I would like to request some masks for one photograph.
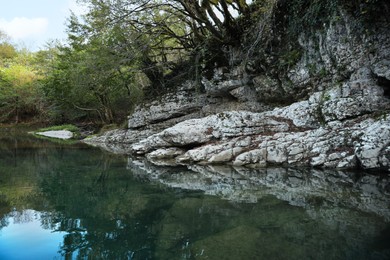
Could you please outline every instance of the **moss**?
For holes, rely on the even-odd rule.
[[[317,70],[317,68],[316,64],[313,64],[311,63],[307,65],[308,69],[310,75],[315,75]]]
[[[39,129],[35,132],[53,131],[62,130],[67,130],[72,132],[73,133],[77,133],[79,132],[79,128],[77,126],[69,124],[65,124],[67,125],[62,125],[52,126],[44,128]]]
[[[279,64],[279,68],[287,68],[287,69],[296,64],[300,59],[302,55],[302,51],[299,49],[290,49],[292,50],[283,51],[280,53]]]
[[[331,98],[332,97],[328,94],[324,94],[322,97],[322,103],[326,101],[329,101]]]
[[[323,25],[330,23],[333,19],[333,17],[337,16],[339,11],[339,0],[322,1],[320,0],[310,1],[312,0],[296,0],[294,1],[288,1],[286,4],[285,11],[288,15],[287,22],[287,33],[290,38],[296,38],[301,32],[308,33],[313,33],[319,29],[323,29]]]
[[[316,110],[317,114],[317,119],[322,126],[324,126],[326,123],[325,117],[323,113],[322,114],[322,109],[324,102],[330,100],[330,95],[325,92],[327,91],[323,91],[321,94],[321,98],[319,102],[318,106]]]
[[[389,111],[379,111],[373,114],[373,119],[377,121],[383,121],[381,120],[386,121],[388,119],[388,115]]]
[[[327,76],[328,73],[326,69],[324,67],[322,68],[321,69],[318,74],[320,77],[324,77]]]

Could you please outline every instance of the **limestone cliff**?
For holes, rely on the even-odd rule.
[[[274,165],[295,165],[316,167],[382,169],[390,172],[390,24],[386,10],[376,19],[367,21],[355,16],[346,10],[339,10],[337,17],[319,28],[297,33],[296,41],[283,43],[285,32],[266,40],[265,31],[278,32],[282,26],[275,22],[281,14],[272,9],[275,25],[265,25],[262,20],[253,26],[242,41],[242,46],[231,47],[226,50],[227,64],[220,67],[216,66],[211,74],[204,74],[201,81],[187,81],[174,92],[165,95],[157,100],[138,106],[133,114],[129,116],[128,129],[111,131],[102,136],[84,140],[89,143],[98,144],[114,152],[143,155],[155,164],[226,164],[256,168]],[[271,51],[273,41],[278,51]],[[283,44],[289,47],[283,49]]]

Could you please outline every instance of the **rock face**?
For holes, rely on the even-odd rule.
[[[129,117],[128,130],[118,130],[85,141],[89,143],[99,144],[111,151],[130,154],[143,155],[156,164],[161,165],[196,164],[208,165],[225,164],[255,168],[278,165],[293,165],[332,168],[348,168],[383,169],[390,172],[390,27],[386,23],[375,26],[372,33],[362,35],[352,28],[356,21],[347,15],[342,15],[341,19],[314,36],[309,37],[302,35],[298,41],[303,51],[301,58],[284,75],[277,78],[268,73],[249,74],[241,64],[228,71],[224,68],[216,68],[212,79],[203,78],[201,89],[194,82],[187,82],[180,87],[177,92],[165,95],[161,99],[140,107]],[[279,107],[274,106],[279,100],[289,104]]]
[[[168,157],[180,164],[212,164],[229,163],[236,166],[261,167],[272,165],[285,165],[318,166],[337,168],[353,168],[359,165],[366,169],[379,168],[389,169],[388,154],[390,142],[390,113],[381,113],[389,109],[390,101],[384,97],[382,88],[376,85],[369,85],[362,89],[362,85],[355,82],[322,92],[315,93],[306,101],[295,103],[289,106],[261,113],[242,111],[225,112],[198,119],[186,120],[129,146],[129,152],[135,154],[147,154],[158,149],[159,154],[164,154],[164,148]],[[173,156],[170,152],[174,147],[186,150],[185,154],[177,154]],[[376,118],[371,118],[366,115],[376,113]]]
[[[164,160],[169,159],[170,163],[185,164],[216,164],[227,163],[237,166],[244,166],[255,168],[273,165],[292,165],[339,168],[353,168],[359,166],[367,169],[380,168],[390,170],[389,158],[390,142],[390,113],[383,113],[390,108],[390,100],[383,96],[383,89],[371,81],[370,85],[365,78],[363,82],[357,81],[350,82],[323,92],[314,93],[307,101],[296,102],[289,106],[260,113],[241,111],[224,112],[202,118],[186,120],[155,134],[149,136],[135,143],[130,131],[116,131],[104,137],[103,142],[109,141],[124,145],[122,152],[142,155],[146,155],[158,164],[163,164]]]

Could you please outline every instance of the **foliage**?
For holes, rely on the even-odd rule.
[[[17,54],[15,47],[12,44],[8,43],[0,43],[0,59],[2,60],[6,59],[10,59],[14,58]]]
[[[325,23],[329,22],[330,18],[335,16],[339,9],[339,0],[333,0],[329,1],[317,0],[312,1],[306,0],[297,0],[293,1],[289,1],[285,6],[285,10],[282,11],[287,13],[288,24],[288,28],[287,30],[289,35],[294,38],[302,32],[307,32],[318,29],[323,28],[324,24]]]
[[[43,94],[40,87],[40,81],[41,77],[35,68],[34,59],[34,55],[24,50],[16,52],[18,53],[11,58],[3,56],[0,60],[0,121],[7,121],[14,120],[17,124],[20,120],[20,119],[32,117],[44,113],[45,108],[44,105]]]
[[[116,124],[108,124],[110,125],[105,125],[100,129],[98,134],[104,134],[106,132],[117,129],[120,127]]]
[[[294,36],[298,35],[302,32],[310,33],[316,30],[324,28],[324,26],[340,18],[341,12],[347,12],[362,21],[361,26],[364,26],[383,18],[389,20],[390,5],[387,0],[349,0],[345,1],[337,0],[331,0],[327,1],[321,0],[295,0],[293,1],[288,1],[282,10],[283,13],[287,14],[288,26],[288,32],[290,36]]]
[[[234,13],[244,14],[248,7],[247,2],[242,0],[195,1],[179,0],[162,1],[157,0],[80,0],[89,10],[86,15],[79,17],[72,15],[68,22],[68,40],[66,44],[51,43],[46,49],[35,53],[13,54],[14,47],[6,42],[0,46],[0,53],[3,58],[4,68],[1,72],[1,82],[2,94],[0,98],[4,121],[15,117],[18,123],[22,108],[24,114],[32,116],[38,115],[55,123],[82,121],[102,122],[106,124],[119,123],[124,120],[134,104],[145,96],[154,98],[182,80],[199,74],[200,63],[210,67],[224,59],[222,45],[235,45],[240,31]]]
[[[88,45],[88,49],[81,51],[73,51],[67,48],[63,49],[59,60],[54,63],[53,72],[46,78],[44,90],[46,94],[53,104],[54,117],[59,118],[63,121],[71,121],[83,119],[90,119],[99,118],[102,122],[111,123],[121,113],[121,120],[126,115],[132,101],[138,95],[137,90],[133,88],[131,75],[127,73],[127,68],[116,63],[116,58],[109,53],[107,49]]]
[[[163,93],[168,88],[176,84],[178,79],[184,74],[182,68],[184,64],[189,65],[185,71],[197,70],[201,65],[210,69],[215,63],[222,64],[226,63],[225,52],[231,46],[239,44],[243,26],[238,21],[236,17],[247,13],[248,7],[247,1],[239,0],[200,1],[176,0],[165,1],[155,0],[133,0],[129,1],[121,0],[110,1],[106,0],[81,0],[88,6],[89,11],[81,25],[75,30],[71,30],[70,40],[80,43],[112,33],[122,36],[116,38],[115,42],[103,42],[111,45],[110,49],[115,53],[120,55],[136,64],[138,70],[148,78],[148,84],[143,89],[147,97],[154,97]],[[186,77],[195,77],[195,73],[187,73]]]
[[[9,36],[3,32],[1,30],[0,33],[0,64],[6,59],[10,59],[16,56],[17,54],[16,49],[10,42]]]
[[[278,65],[280,66],[280,69],[282,69],[285,67],[289,68],[297,63],[301,57],[302,54],[299,49],[293,49],[291,50],[282,52],[280,56],[279,57]]]
[[[390,5],[389,1],[385,0],[350,0],[348,1],[341,1],[340,4],[354,16],[360,20],[361,20],[363,25],[369,25],[378,21],[383,20],[390,22],[390,15],[389,17],[390,9]]]

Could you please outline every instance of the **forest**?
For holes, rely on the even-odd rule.
[[[275,67],[279,70],[297,60],[299,53],[291,40],[306,28],[313,28],[337,18],[337,10],[341,4],[356,15],[371,14],[382,11],[386,1],[376,0],[341,1],[318,1],[297,0],[293,1],[273,0],[204,0],[200,1],[184,0],[78,0],[79,4],[87,7],[88,12],[82,16],[71,15],[67,22],[67,33],[68,37],[66,42],[49,41],[44,48],[36,52],[18,48],[4,32],[0,32],[0,122],[17,124],[22,122],[56,124],[68,123],[119,124],[123,123],[135,105],[160,96],[167,91],[173,90],[182,82],[189,79],[199,82],[202,76],[208,76],[215,66],[229,66],[236,61],[229,60],[229,53],[235,48],[245,48],[247,56],[255,54],[252,49],[272,50],[282,57]],[[262,36],[254,39],[250,37],[250,32],[263,27]],[[281,34],[279,42],[266,35]],[[275,27],[267,26],[259,27],[259,20],[264,24],[275,23]],[[279,26],[285,30],[272,31]],[[284,19],[274,19],[278,16]]]

